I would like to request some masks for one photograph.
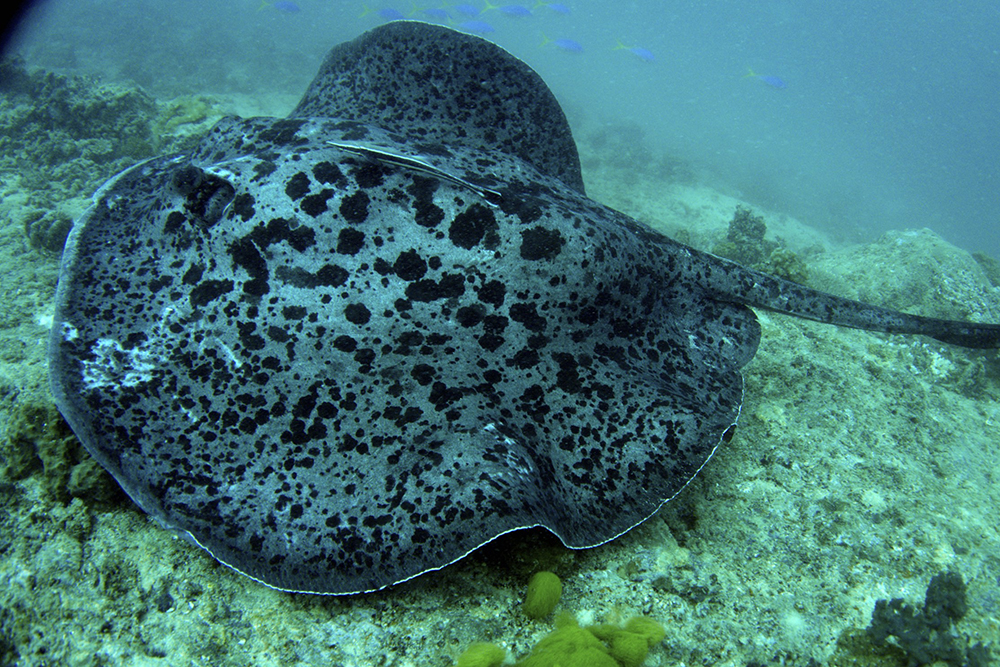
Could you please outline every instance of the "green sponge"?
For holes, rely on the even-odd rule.
[[[561,611],[555,618],[556,629],[538,642],[527,657],[516,663],[516,667],[639,667],[645,660],[651,647],[663,640],[665,633],[663,626],[652,619],[638,617],[628,620],[623,627],[611,624],[602,624],[581,628],[571,613]],[[456,667],[499,667],[507,655],[504,650],[492,644],[473,644],[459,659]]]
[[[641,635],[625,631],[622,631],[612,638],[610,646],[610,655],[623,667],[639,667],[646,658],[649,648],[646,638]]]
[[[573,618],[567,615],[559,619],[556,630],[540,640],[525,659],[517,663],[517,667],[620,667],[619,663],[610,655],[606,646],[588,630],[579,627]]]
[[[562,585],[558,576],[551,572],[541,571],[532,576],[529,582],[523,606],[524,613],[532,619],[539,620],[546,617],[553,611],[561,596],[562,590]]]
[[[456,667],[499,667],[506,658],[506,650],[494,644],[486,643],[473,643],[460,655],[456,663]]]
[[[589,626],[585,629],[609,647],[609,655],[622,667],[637,667],[642,664],[646,657],[650,648],[661,641],[665,636],[665,631],[661,625],[651,619],[640,617],[631,618],[623,627],[610,624],[604,624]]]
[[[563,611],[556,614],[554,621],[556,629],[538,642],[529,655],[516,663],[516,667],[639,667],[645,660],[650,649],[664,639],[666,633],[664,627],[654,620],[642,617],[631,618],[622,626],[611,624],[600,624],[581,628],[572,614]],[[523,612],[532,619],[541,619],[552,613],[561,597],[562,585],[558,576],[551,572],[541,571],[531,577],[523,605]],[[472,644],[458,659],[456,667],[499,667],[506,658],[506,651],[494,644]]]
[[[665,638],[666,634],[665,628],[658,622],[652,619],[645,617],[632,617],[624,624],[624,629],[629,632],[641,635],[646,639],[650,647],[661,642]]]

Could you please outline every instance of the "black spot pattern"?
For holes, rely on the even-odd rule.
[[[114,177],[80,221],[63,257],[50,353],[53,394],[62,413],[88,449],[147,512],[193,537],[219,560],[282,590],[339,593],[376,590],[454,561],[499,534],[528,525],[544,525],[572,548],[601,544],[642,521],[680,490],[731,433],[743,399],[740,369],[756,351],[760,330],[747,301],[824,320],[889,331],[923,331],[962,342],[996,346],[998,328],[925,320],[821,295],[675,244],[583,196],[575,148],[552,94],[526,66],[482,40],[423,23],[390,23],[334,50],[291,119],[223,118],[192,153],[152,159]],[[431,169],[379,162],[359,168],[359,157],[334,145],[353,141],[419,159]],[[504,193],[501,207],[485,200],[476,183]],[[397,78],[399,62],[417,71]],[[434,169],[466,179],[435,178]]]
[[[360,251],[363,246],[365,237],[364,233],[354,228],[344,228],[339,231],[336,249],[338,253],[353,255]]]
[[[369,195],[363,191],[358,191],[343,198],[339,210],[344,219],[352,223],[358,224],[362,223],[366,220],[368,215]]]
[[[536,227],[521,232],[522,241],[520,249],[520,254],[523,259],[530,260],[552,260],[559,254],[565,242],[559,230]]]
[[[578,154],[561,107],[538,75],[526,65],[478,38],[413,28],[413,23],[393,22],[333,48],[304,96],[290,116],[301,118],[328,116],[376,124],[419,139],[417,151],[423,155],[450,158],[450,152],[433,147],[463,145],[503,152],[521,159],[582,193],[584,189]],[[419,82],[426,82],[428,87],[418,90],[408,89]],[[406,63],[406,76],[401,76],[401,63]]]
[[[139,210],[158,212],[122,236],[123,210],[94,207],[64,275],[82,276],[59,310],[80,331],[80,338],[56,344],[54,362],[66,391],[60,405],[70,420],[106,437],[86,444],[149,512],[189,531],[218,558],[253,576],[285,589],[340,592],[376,589],[458,557],[506,529],[542,522],[573,547],[598,543],[647,517],[650,503],[634,501],[634,487],[662,500],[671,497],[702,464],[736,417],[742,388],[737,369],[754,352],[758,328],[750,310],[696,296],[699,278],[670,263],[669,242],[640,235],[640,228],[517,159],[454,146],[441,169],[473,178],[544,182],[548,197],[527,220],[489,204],[472,188],[388,164],[357,178],[357,156],[329,145],[358,134],[395,155],[409,153],[407,143],[374,127],[318,119],[298,124],[295,134],[322,138],[286,153],[266,142],[268,120],[224,121],[193,159],[226,155],[227,141],[251,143],[274,168],[265,183],[239,150],[229,183],[242,210],[190,235],[191,247],[177,250],[174,240],[185,228],[187,197],[168,186],[182,167],[165,157],[121,177],[105,196],[128,192]],[[135,261],[127,272],[101,261],[91,246]],[[585,261],[594,246],[613,249],[615,260]],[[116,285],[114,303],[104,304],[107,282]],[[289,552],[284,536],[289,530],[301,536]],[[123,341],[121,350],[101,348],[101,340]],[[140,203],[149,186],[156,207]],[[171,285],[150,295],[153,283]],[[277,133],[295,143],[288,127]],[[431,208],[438,222],[424,225]]]
[[[360,325],[364,325],[370,320],[371,314],[369,310],[363,304],[357,303],[353,303],[346,306],[344,310],[344,315],[345,319],[353,324]]]
[[[398,277],[406,281],[414,281],[423,277],[427,271],[427,261],[417,251],[411,248],[406,251],[399,254],[393,264],[393,270]]]
[[[449,233],[449,238],[456,246],[466,249],[470,249],[485,240],[484,247],[491,249],[496,247],[498,240],[496,231],[497,225],[496,218],[490,209],[480,204],[474,204],[464,211],[455,216],[450,226]]]
[[[310,188],[310,181],[308,176],[302,172],[298,172],[289,179],[285,189],[285,193],[290,199],[295,200],[301,199],[304,195],[308,193]]]

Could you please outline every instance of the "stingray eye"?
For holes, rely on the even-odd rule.
[[[235,197],[235,187],[223,178],[210,174],[192,165],[188,165],[175,172],[172,181],[173,189],[185,199],[184,207],[190,217],[205,227],[209,227],[220,220],[226,208]]]
[[[187,196],[196,189],[205,176],[203,171],[192,165],[187,165],[174,172],[172,179],[172,186],[177,193],[183,196]]]
[[[737,426],[736,424],[731,424],[722,435],[721,442],[727,444],[731,442],[734,437],[736,432]]]

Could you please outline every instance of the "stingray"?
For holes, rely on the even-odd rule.
[[[681,245],[586,197],[575,142],[555,97],[531,68],[487,41],[435,25],[395,21],[333,48],[299,104],[286,119],[224,117],[188,152],[152,158],[108,180],[71,232],[62,260],[49,356],[51,384],[57,406],[79,439],[142,509],[241,573],[281,590],[334,594],[374,591],[447,566],[503,533],[542,526],[572,549],[601,545],[641,523],[682,490],[734,431],[743,398],[742,368],[757,350],[761,330],[751,306],[843,326],[928,336],[975,349],[1000,347],[1000,327],[913,316],[824,294]]]

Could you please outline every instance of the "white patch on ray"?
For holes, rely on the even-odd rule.
[[[139,347],[132,349],[125,349],[118,341],[106,338],[99,338],[91,349],[94,356],[94,360],[83,360],[82,365],[83,384],[86,389],[91,390],[107,387],[121,387],[132,388],[152,380],[152,373],[158,366],[156,355]]]

